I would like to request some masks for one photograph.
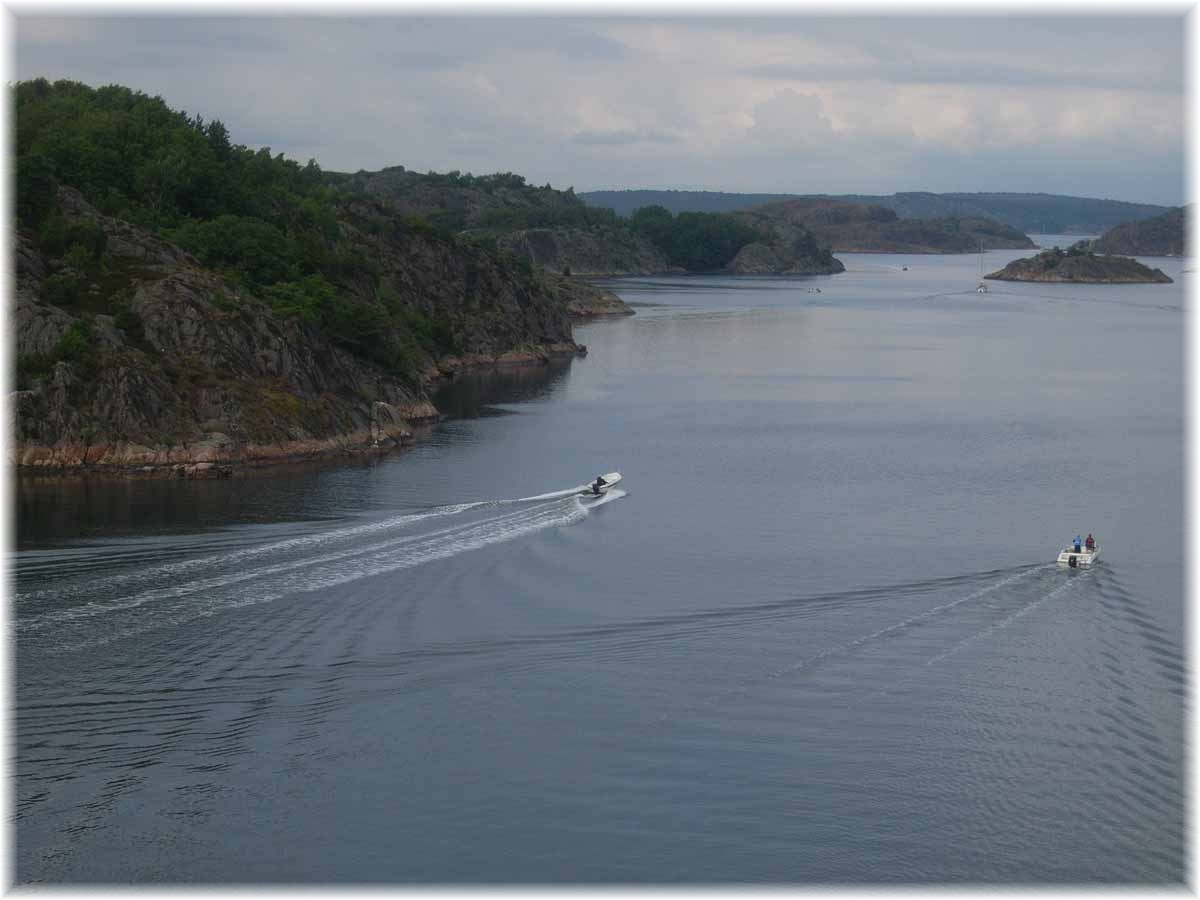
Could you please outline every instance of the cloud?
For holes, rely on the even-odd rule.
[[[515,171],[534,181],[578,188],[659,187],[777,191],[1008,190],[1060,191],[1066,182],[1091,195],[1173,203],[1183,200],[1184,55],[1182,17],[857,17],[630,18],[373,15],[369,17],[17,17],[16,77],[71,78],[95,85],[117,82],[164,98],[172,107],[226,122],[235,140],[343,171],[399,164],[418,170]],[[1021,160],[1019,178],[1005,160]]]
[[[660,144],[678,144],[682,140],[677,136],[666,134],[661,132],[627,129],[611,131],[585,131],[574,134],[572,140],[581,144],[612,145],[626,145],[646,142]]]
[[[823,102],[819,96],[803,93],[787,88],[776,93],[771,98],[756,105],[753,109],[753,126],[747,130],[747,136],[750,140],[784,147],[799,146],[810,146],[830,139],[834,135],[830,120],[825,114]]]
[[[819,82],[884,82],[894,84],[1025,87],[1051,89],[1071,87],[1112,88],[1182,93],[1182,81],[1164,72],[1138,68],[1129,72],[1097,71],[1093,68],[1067,67],[1048,59],[1027,66],[965,59],[953,60],[918,60],[902,62],[876,61],[868,64],[831,62],[811,64],[774,63],[742,69],[741,74],[778,81]]]

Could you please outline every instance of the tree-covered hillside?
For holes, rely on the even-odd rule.
[[[1154,256],[1180,256],[1187,252],[1187,220],[1190,208],[1177,208],[1163,215],[1141,221],[1125,223],[1109,230],[1094,241],[1094,250],[1108,254]]]
[[[526,261],[396,210],[381,198],[330,184],[318,166],[236,144],[223,124],[169,109],[162,99],[117,86],[98,88],[39,79],[12,86],[16,129],[16,301],[10,323],[16,333],[17,402],[16,457],[26,465],[194,461],[201,452],[223,458],[331,451],[342,444],[404,433],[404,421],[434,414],[424,390],[429,379],[475,362],[534,360],[576,351],[567,314],[576,294],[572,282],[546,278]]]
[[[619,217],[610,210],[587,205],[569,188],[562,192],[547,184],[541,187],[528,184],[523,176],[509,172],[481,175],[456,171],[419,173],[399,165],[373,172],[361,171],[353,174],[326,172],[325,181],[345,193],[362,193],[388,201],[399,211],[423,217],[432,225],[454,231],[490,231],[494,233],[533,228],[615,226]]]
[[[283,315],[299,317],[353,347],[364,348],[386,324],[372,300],[380,288],[377,265],[339,220],[335,197],[314,160],[303,166],[265,148],[255,151],[234,143],[223,123],[169,109],[161,99],[115,85],[95,89],[74,82],[37,80],[16,84],[16,156],[18,225],[31,233],[37,246],[54,258],[63,250],[75,264],[52,276],[54,297],[68,303],[88,279],[104,269],[102,236],[84,234],[79,225],[68,227],[54,204],[59,185],[75,188],[104,214],[139,225],[182,247],[233,283],[267,300]],[[111,291],[114,308],[121,291]],[[357,286],[351,294],[337,288]]]
[[[761,239],[760,232],[728,217],[712,213],[684,213],[674,216],[662,206],[649,206],[636,211],[630,218],[631,227],[661,248],[671,263],[689,271],[715,271],[726,267],[743,247]]]
[[[106,234],[93,223],[65,218],[56,201],[60,187],[76,188],[101,214],[142,227],[187,251],[236,288],[268,304],[278,317],[296,320],[343,347],[403,377],[414,378],[418,368],[445,354],[471,352],[471,322],[447,305],[430,301],[440,291],[410,284],[381,264],[389,249],[410,239],[442,247],[478,270],[503,269],[530,296],[548,291],[527,263],[490,248],[458,239],[451,231],[416,216],[404,216],[381,200],[340,187],[311,160],[305,166],[267,149],[253,150],[234,142],[224,124],[170,109],[162,99],[115,85],[96,89],[74,82],[38,79],[15,85],[17,226],[52,263],[45,298],[68,307],[86,306],[91,313],[118,313],[127,305],[132,287],[129,264],[106,254]]]

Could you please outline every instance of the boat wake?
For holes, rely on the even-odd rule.
[[[768,683],[810,674],[840,659],[850,659],[883,647],[896,653],[906,637],[914,646],[907,657],[910,663],[931,645],[937,648],[933,654],[923,658],[922,669],[937,664],[975,642],[1005,628],[1037,607],[1071,589],[1076,581],[1063,578],[1053,563],[1016,567],[1007,571],[996,571],[963,578],[964,585],[973,581],[983,581],[979,586],[878,628],[812,650],[799,658],[726,687],[705,699],[708,705],[762,690]],[[980,628],[967,625],[965,636],[962,625],[974,618],[969,614],[994,601],[1017,608]],[[864,593],[884,597],[890,594],[901,595],[901,585]],[[930,638],[913,637],[923,630],[931,632]],[[955,623],[954,617],[966,613],[967,618]],[[947,648],[942,642],[949,638],[954,642]],[[947,588],[960,579],[947,579]],[[939,582],[928,582],[927,587],[936,588]]]
[[[36,589],[21,590],[21,565],[18,557],[14,630],[23,644],[38,633],[53,634],[53,645],[60,649],[106,643],[112,638],[237,607],[258,604],[429,563],[552,528],[569,526],[585,519],[591,510],[626,495],[617,488],[593,501],[579,495],[584,485],[528,497],[454,504],[236,549],[98,576],[88,576],[85,565],[72,567],[73,574],[48,581],[39,576]],[[27,568],[41,573],[50,567],[33,559]]]

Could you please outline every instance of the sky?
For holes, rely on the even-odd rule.
[[[781,6],[735,17],[732,6],[703,8],[701,15],[600,15],[550,7],[537,12],[371,7],[357,17],[314,8],[241,18],[220,7],[185,16],[145,6],[116,17],[103,9],[24,6],[12,3],[14,50],[10,76],[124,85],[162,98],[173,108],[225,122],[234,141],[340,172],[400,165],[419,171],[517,172],[533,183],[577,190],[644,188],[784,193],[892,193],[898,191],[1032,191],[1172,205],[1185,203],[1186,30],[1183,9],[1066,12],[1040,17],[1018,9],[987,14],[909,13],[901,6],[840,17]]]

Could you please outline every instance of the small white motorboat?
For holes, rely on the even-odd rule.
[[[1099,556],[1101,548],[1097,543],[1090,549],[1083,547],[1077,551],[1073,544],[1061,551],[1057,559],[1059,564],[1072,568],[1092,565]]]
[[[601,496],[609,491],[614,485],[620,481],[622,477],[619,472],[611,472],[599,476],[587,485],[580,493],[581,496]]]

